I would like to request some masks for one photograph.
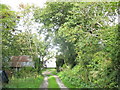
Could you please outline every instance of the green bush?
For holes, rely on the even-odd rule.
[[[14,76],[19,78],[24,77],[30,77],[32,75],[37,75],[37,74],[36,70],[32,67],[22,67],[24,68],[20,68],[18,71],[14,71]]]

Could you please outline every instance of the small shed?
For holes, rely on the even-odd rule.
[[[10,67],[12,68],[16,68],[19,69],[17,68],[28,67],[34,67],[34,62],[33,62],[31,57],[26,55],[22,56],[12,56],[11,58]]]

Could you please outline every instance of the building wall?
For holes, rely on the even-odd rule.
[[[30,61],[32,62],[21,62],[21,66],[24,67],[30,67],[28,66],[34,67],[34,62]]]
[[[47,68],[56,68],[56,59],[54,58],[50,58],[52,59],[47,60],[46,64],[47,66]]]

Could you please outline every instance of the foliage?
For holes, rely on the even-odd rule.
[[[16,12],[10,10],[10,7],[7,6],[3,4],[0,4],[1,9],[0,10],[0,15],[1,13],[0,20],[1,26],[0,27],[2,31],[2,56],[3,66],[6,65],[7,67],[6,63],[10,56],[11,54],[12,56],[12,46],[11,45],[13,33],[15,30],[16,23],[18,22],[18,17]]]
[[[118,25],[113,21],[115,21],[113,17],[118,15],[117,11],[117,7],[118,3],[116,2],[87,2],[89,3],[81,2],[48,2],[47,4],[46,2],[46,7],[41,9],[37,9],[34,15],[36,21],[43,24],[42,29],[43,33],[48,31],[53,33],[54,39],[54,44],[58,46],[59,46],[59,48],[58,52],[62,53],[56,56],[58,67],[56,68],[63,67],[63,72],[61,78],[65,79],[67,81],[72,85],[76,87],[83,88],[87,87],[104,88],[109,88],[118,87],[118,74],[117,76],[118,70],[118,60],[116,54],[120,51],[116,50],[118,48],[118,44],[117,46],[118,40],[116,36],[118,32],[117,30]],[[65,68],[67,68],[67,70],[65,73]],[[114,24],[111,27],[110,24]],[[49,36],[52,37],[51,33]],[[64,63],[62,62],[64,59]]]
[[[78,55],[76,59],[78,63],[72,70],[70,69],[66,71],[68,72],[63,72],[61,76],[60,75],[61,79],[68,81],[68,83],[71,83],[71,85],[81,88],[87,87],[86,88],[90,87],[99,88],[97,87],[101,88],[101,87],[105,88],[118,87],[118,81],[117,83],[118,75],[117,77],[118,69],[117,71],[118,66],[119,65],[115,64],[116,57],[115,52],[112,52],[116,49],[116,45],[118,44],[115,44],[116,40],[116,36],[117,26],[115,27],[109,27],[109,28],[98,31],[97,30],[97,34],[102,38],[102,42],[99,46],[98,42],[100,41],[98,40],[96,40],[97,43],[95,44],[94,45],[96,37],[90,37],[89,40],[94,40],[94,42],[93,41],[88,43],[86,48],[86,43],[84,47],[85,48],[81,48],[81,44],[78,45],[80,45],[79,48],[77,47],[79,51],[78,50]],[[83,51],[86,51],[86,53],[83,53]],[[94,46],[97,44],[98,44],[96,47]],[[81,42],[82,44],[82,41]],[[91,44],[93,45],[90,45]]]
[[[31,67],[22,67],[24,68],[20,68],[18,72],[17,72],[13,70],[13,75],[12,76],[16,78],[24,78],[33,76],[37,76],[38,74],[37,75],[37,70],[35,68]]]
[[[11,11],[9,7],[3,4],[1,4],[0,7],[2,7],[2,10],[0,12],[2,16],[0,18],[2,25],[2,57],[3,69],[7,69],[11,66],[8,65],[10,61],[11,56],[29,55],[33,60],[35,63],[35,67],[37,70],[39,74],[42,67],[43,61],[43,59],[45,56],[46,55],[47,43],[41,40],[40,36],[37,35],[32,33],[32,28],[33,30],[32,24],[34,21],[34,19],[30,17],[32,10],[34,10],[34,6],[20,4],[21,12],[18,13],[18,12]],[[19,30],[18,26],[22,26],[22,29],[24,30]],[[23,22],[21,23],[21,20]],[[22,24],[23,24],[24,25],[20,25]],[[36,29],[38,29],[37,27]],[[38,57],[39,56],[41,57]]]
[[[43,59],[48,53],[47,49],[53,45],[59,47],[57,54],[56,52],[56,57],[57,71],[63,71],[59,73],[61,78],[65,83],[78,88],[113,88],[118,87],[119,76],[118,71],[120,67],[118,63],[119,63],[119,33],[118,26],[115,21],[118,14],[118,2],[87,2],[89,3],[83,2],[47,2],[45,8],[40,8],[32,6],[26,5],[20,5],[21,11],[21,17],[23,21],[23,25],[25,25],[24,32],[21,32],[15,29],[18,23],[19,19],[17,12],[11,11],[9,7],[5,5],[0,5],[3,8],[0,13],[3,15],[0,18],[2,22],[2,38],[3,36],[2,43],[3,47],[2,48],[3,62],[4,66],[8,66],[6,64],[11,56],[26,55],[32,56],[35,63],[35,67],[39,73],[41,69],[43,63]],[[38,36],[32,33],[32,22],[41,24],[41,28],[36,28],[39,32],[39,34],[44,34],[45,36],[44,42],[39,40],[41,39],[36,37]],[[29,72],[31,69],[28,68],[27,71]],[[22,73],[26,74],[23,69]],[[18,75],[22,76],[19,71]],[[30,15],[33,15],[31,19]]]

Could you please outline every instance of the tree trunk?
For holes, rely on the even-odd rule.
[[[39,75],[41,70],[40,63],[40,58],[38,61],[38,73]]]

